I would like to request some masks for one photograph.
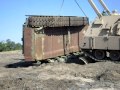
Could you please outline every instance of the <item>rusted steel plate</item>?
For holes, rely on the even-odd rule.
[[[34,46],[35,49],[33,50],[35,50],[33,54],[36,59],[41,60],[43,55],[43,50],[42,37],[40,37],[40,35],[35,34],[34,43],[35,43]]]
[[[63,35],[65,31],[63,29],[65,28],[49,28],[45,29],[45,34],[44,32],[45,36],[44,39],[45,37],[44,42],[44,58],[49,58],[50,56],[50,58],[62,55],[64,55],[64,48],[63,43],[64,45],[63,40]]]
[[[72,20],[72,22],[69,22],[69,26],[70,24],[73,26],[50,27],[46,27],[40,28],[42,27],[37,28],[28,26],[27,22],[25,25],[25,29],[24,27],[23,31],[24,49],[23,47],[25,59],[26,61],[37,60],[44,60],[49,58],[53,58],[59,56],[67,54],[74,52],[76,52],[80,51],[80,46],[81,40],[83,36],[83,30],[86,30],[88,26],[87,25],[86,23],[88,23],[87,18],[81,17],[70,17],[68,18]],[[46,18],[52,19],[50,18],[52,17],[48,17],[44,18],[43,17],[42,15],[40,19],[40,16],[34,16],[36,17],[31,17],[35,19],[35,23],[37,19],[39,21],[37,22],[39,25],[42,21],[42,24],[46,24],[44,23],[49,21],[46,21]],[[59,21],[62,20],[63,19],[65,20],[69,17],[63,18],[62,16],[62,19],[59,19]],[[60,24],[58,23],[54,24],[56,25],[56,26]],[[57,18],[59,17],[55,17],[53,18]],[[65,25],[66,21],[65,23],[62,23]],[[79,21],[82,20],[84,21]],[[39,22],[40,20],[40,23]],[[79,23],[81,24],[78,24]],[[79,26],[76,26],[77,25]]]
[[[50,58],[52,58],[66,54],[68,54],[74,52],[80,51],[80,43],[83,36],[83,32],[82,31],[88,26],[82,26],[80,27],[71,27],[67,28],[63,27],[59,28],[46,28],[44,29],[44,33],[37,33],[33,30],[35,29],[26,28],[24,31],[24,55],[26,60],[42,60]]]
[[[73,53],[71,52],[76,52],[80,51],[80,46],[81,38],[83,37],[83,33],[82,30],[86,28],[86,26],[83,26],[79,27],[74,27],[64,28],[66,27],[62,28],[48,28],[44,29],[44,33],[43,35],[39,34],[35,34],[35,59],[38,60],[42,60],[50,58],[52,58],[66,54]]]
[[[32,38],[33,40],[32,36],[33,32],[32,34],[33,30],[30,28],[24,28],[24,32],[23,30],[24,38],[23,37],[24,44],[23,45],[24,49],[23,47],[24,52],[25,60],[30,61],[30,60],[34,60],[34,57],[32,55]]]

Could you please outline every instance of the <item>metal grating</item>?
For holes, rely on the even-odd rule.
[[[26,22],[27,25],[27,26],[32,27],[56,27],[71,26],[78,26],[85,25],[89,23],[88,20],[88,18],[87,17],[83,17],[69,16],[32,16],[32,15],[28,17],[27,22],[26,20],[27,24]]]

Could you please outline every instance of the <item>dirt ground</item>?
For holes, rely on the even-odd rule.
[[[30,63],[31,64],[27,64],[23,62],[24,58],[20,51],[14,51],[10,52],[4,52],[0,53],[0,90],[120,90],[120,67],[119,63],[107,62],[101,62],[91,63],[87,65],[83,65],[72,63],[60,63],[56,62],[52,63],[43,63],[43,64],[39,66],[35,66]]]

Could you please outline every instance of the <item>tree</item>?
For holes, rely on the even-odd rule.
[[[2,42],[0,42],[0,52],[5,50],[5,44]]]
[[[16,48],[14,49],[18,50],[22,49],[22,45],[19,43],[17,43],[16,46]]]
[[[5,42],[1,41],[0,44],[0,52],[5,51],[18,50],[22,49],[22,45],[20,43],[16,43],[12,41],[9,39],[8,38]]]

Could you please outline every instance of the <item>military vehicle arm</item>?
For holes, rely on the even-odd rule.
[[[102,16],[102,15],[94,3],[93,0],[88,0],[90,4],[100,19]]]
[[[99,0],[99,1],[103,7],[106,11],[108,15],[112,15],[111,14],[105,3],[104,4],[103,0]]]

